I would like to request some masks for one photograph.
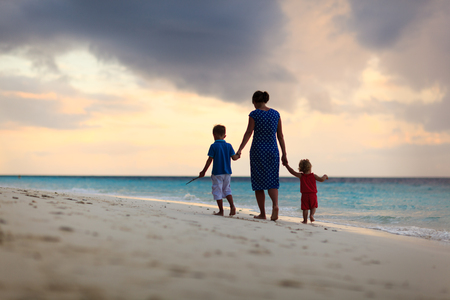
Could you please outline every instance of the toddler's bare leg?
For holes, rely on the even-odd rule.
[[[314,217],[315,211],[316,213],[316,208],[312,208],[310,214],[310,218],[311,222],[314,222],[315,221]]]
[[[222,216],[224,215],[223,206],[223,201],[222,199],[220,200],[216,200],[219,208],[219,212],[213,214],[216,215]]]
[[[303,210],[303,222],[301,223],[306,224],[307,224],[308,212],[308,210]]]
[[[230,205],[230,216],[232,216],[236,214],[236,208],[235,208],[232,195],[228,195],[227,197],[226,195],[226,198],[228,201]]]

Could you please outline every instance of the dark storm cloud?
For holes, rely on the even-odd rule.
[[[0,50],[4,52],[22,49],[31,55],[36,64],[45,65],[49,68],[56,68],[52,63],[52,56],[81,45],[88,45],[92,53],[102,60],[117,60],[135,72],[147,78],[164,77],[175,83],[178,87],[205,95],[217,96],[228,101],[237,101],[248,100],[256,87],[292,80],[291,75],[281,68],[269,62],[271,51],[281,43],[284,37],[283,26],[283,15],[278,2],[257,0],[253,1],[228,0],[224,1],[170,1],[67,0],[45,1],[10,0],[0,3]]]
[[[402,38],[403,33],[422,17],[426,17],[427,12],[426,5],[430,0],[379,0],[375,1],[371,0],[350,0],[351,10],[351,15],[348,21],[348,28],[356,33],[357,37],[360,42],[368,47],[376,49],[380,49],[392,47],[398,40]]]

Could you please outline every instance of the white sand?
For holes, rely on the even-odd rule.
[[[397,236],[375,231],[336,227],[325,224],[302,225],[299,219],[281,217],[277,222],[254,220],[249,211],[241,210],[234,218],[213,216],[214,206],[176,203],[156,200],[150,201],[99,196],[72,195],[6,188],[0,188],[0,299],[259,299],[450,299],[450,246],[416,238]]]

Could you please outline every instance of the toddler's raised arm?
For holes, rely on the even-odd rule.
[[[321,177],[315,174],[313,175],[315,175],[315,179],[320,182],[325,182],[323,181],[328,180],[328,176],[326,174]]]

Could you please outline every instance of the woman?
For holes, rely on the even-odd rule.
[[[254,218],[261,219],[266,219],[265,206],[265,194],[264,190],[268,190],[268,193],[272,201],[273,207],[271,218],[274,221],[278,219],[278,210],[279,166],[279,155],[277,138],[283,154],[281,158],[283,165],[287,164],[287,159],[280,115],[276,110],[270,108],[266,105],[269,100],[269,95],[267,92],[257,91],[253,94],[252,101],[255,108],[249,115],[249,119],[248,126],[237,154],[241,155],[241,152],[254,132],[254,135],[250,152],[251,178],[252,188],[255,192],[255,196],[260,210],[260,214]]]

